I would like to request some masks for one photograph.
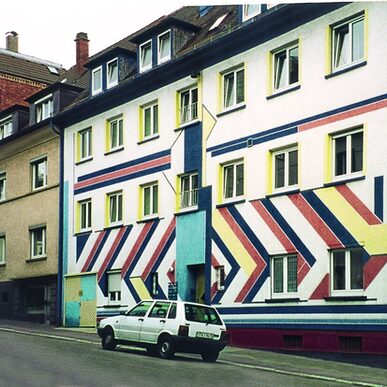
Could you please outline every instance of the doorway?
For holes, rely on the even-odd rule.
[[[199,264],[197,265],[191,265],[187,266],[188,271],[189,275],[190,290],[189,297],[189,301],[204,304],[205,302],[205,274],[204,276],[205,270],[205,264]]]

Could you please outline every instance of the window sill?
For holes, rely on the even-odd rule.
[[[176,132],[182,130],[188,129],[192,126],[198,125],[197,124],[201,121],[198,119],[194,119],[196,120],[188,121],[179,125],[179,127],[175,128],[174,131]]]
[[[145,223],[150,222],[152,222],[156,220],[160,220],[163,218],[160,218],[160,217],[156,215],[157,216],[153,216],[141,219],[136,221],[137,224]]]
[[[300,89],[302,87],[299,84],[295,86],[289,86],[289,87],[285,89],[279,90],[266,97],[267,100],[270,100],[281,96],[289,93]]]
[[[221,112],[216,115],[217,117],[221,117],[234,112],[245,109],[246,108],[246,104],[244,103],[242,104],[236,105],[232,107],[228,108],[225,110]]]
[[[274,192],[271,194],[266,195],[266,198],[271,198],[286,195],[295,194],[300,192],[300,190],[298,187],[297,189],[283,190],[276,192]]]
[[[105,156],[115,153],[119,152],[124,150],[124,146],[120,146],[120,147],[115,148],[108,151],[104,153]]]
[[[285,303],[296,302],[300,302],[300,298],[272,298],[270,299],[265,299],[265,303]]]
[[[74,232],[74,236],[79,237],[77,236],[87,235],[92,233],[92,229],[89,229],[85,230],[81,230],[75,233]]]
[[[0,268],[5,267],[6,267],[6,263],[0,263]]]
[[[180,211],[173,214],[176,216],[180,216],[188,214],[190,214],[194,213],[198,211],[198,207],[197,205],[195,206],[185,208],[178,210]]]
[[[238,200],[230,201],[222,203],[216,205],[216,208],[221,208],[225,207],[232,206],[239,204],[245,203],[246,201],[245,199],[242,199]]]
[[[365,180],[365,176],[363,174],[362,176],[354,177],[351,178],[351,177],[340,179],[342,180],[336,180],[328,183],[324,183],[324,187],[330,187],[345,184],[352,182],[358,181]]]
[[[46,184],[45,186],[34,188],[32,188],[31,192],[34,193],[42,191],[48,188],[48,187]]]
[[[371,300],[365,296],[328,296],[330,297],[325,297],[324,300],[329,302],[330,301],[340,301],[344,302],[349,301],[366,301]]]
[[[91,156],[80,160],[75,163],[75,165],[78,165],[86,163],[93,160],[93,157]]]
[[[43,257],[33,258],[29,258],[25,260],[27,263],[38,262],[47,260],[47,256],[41,256]]]
[[[137,142],[138,145],[140,145],[144,143],[145,143],[158,139],[160,137],[158,133],[157,135],[155,135],[149,136]]]
[[[125,225],[122,223],[118,223],[116,224],[112,224],[104,227],[103,230],[107,230],[119,228],[121,228]]]
[[[325,79],[329,79],[342,74],[356,69],[364,66],[367,65],[367,61],[365,59],[364,61],[350,65],[347,67],[340,69],[338,69],[325,76]]]

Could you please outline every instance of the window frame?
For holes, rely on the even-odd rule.
[[[278,255],[270,257],[270,281],[271,297],[274,299],[288,298],[290,297],[292,298],[297,297],[299,289],[298,282],[298,254],[285,254],[283,255]],[[296,291],[289,291],[289,258],[296,258],[296,271],[295,269],[296,277]],[[276,275],[275,270],[275,265],[273,261],[282,259],[282,292],[275,291],[276,280],[275,275]]]
[[[221,164],[221,180],[222,184],[221,191],[221,196],[222,202],[230,202],[244,198],[245,192],[245,164],[244,159],[240,159],[234,161],[228,162]],[[226,197],[226,193],[227,189],[226,184],[226,169],[233,166],[232,196]],[[242,193],[237,194],[237,167],[241,165],[243,166],[242,187]]]
[[[1,120],[0,121],[0,140],[1,140],[7,137],[12,134],[13,130],[13,121],[12,116],[9,116]]]
[[[30,260],[45,258],[47,257],[47,252],[46,247],[47,249],[46,232],[47,234],[46,226],[39,226],[31,228],[30,228],[29,232],[30,232]],[[36,233],[38,232],[41,231],[42,233],[42,241],[41,239],[42,247],[42,254],[35,254],[36,242],[37,242],[36,237]]]
[[[0,265],[5,265],[6,263],[6,235],[2,233],[0,233]]]
[[[178,92],[179,98],[178,102],[179,106],[179,125],[181,126],[186,125],[195,121],[198,120],[199,95],[198,85],[196,84],[182,90]],[[184,95],[188,94],[188,105],[183,106],[183,101],[185,101]],[[196,90],[196,102],[192,102],[193,100],[193,94]],[[188,118],[185,117],[187,114]]]
[[[118,58],[115,58],[107,62],[106,67],[107,86],[107,89],[111,88],[117,85],[118,85],[119,73],[118,75],[119,69],[118,62]],[[116,65],[116,80],[115,78],[112,82],[110,79],[109,72],[109,68],[114,62]]]
[[[245,68],[244,64],[242,64],[230,69],[221,72],[221,103],[222,111],[232,110],[236,108],[245,104],[245,94],[246,90],[245,83]],[[231,83],[229,81],[226,85],[226,80],[229,75],[233,75],[233,80],[232,84],[234,89],[233,98],[232,96],[233,101],[228,105],[226,104],[227,96],[226,91]],[[242,100],[238,102],[238,73],[243,72],[243,77],[242,75],[243,83],[243,96]]]
[[[92,198],[88,198],[83,200],[78,201],[78,226],[77,228],[79,232],[87,232],[91,230],[92,228]],[[87,206],[86,207],[85,213],[83,210],[83,206]],[[85,214],[87,218],[83,219],[83,218],[83,214]],[[85,224],[84,228],[83,224]]]
[[[159,136],[159,106],[158,101],[154,101],[154,102],[141,106],[141,133],[140,140],[147,140]],[[150,109],[150,133],[146,136],[146,111]],[[157,111],[157,119],[155,119],[155,108]]]
[[[32,191],[35,191],[46,188],[48,184],[48,163],[47,156],[44,156],[30,161],[31,169],[31,183]],[[45,171],[43,178],[43,182],[41,186],[37,186],[36,183],[36,170],[37,166],[42,162],[43,162],[45,166]]]
[[[123,206],[124,202],[123,201],[123,192],[122,190],[118,190],[107,194],[107,210],[106,208],[107,214],[107,222],[108,226],[112,226],[121,225],[123,222],[123,215],[124,211]],[[112,212],[113,212],[114,207],[112,207],[112,200],[116,200],[114,215]]]
[[[151,39],[143,43],[139,46],[139,72],[141,73],[149,70],[152,69],[153,65],[153,51],[152,53],[153,47],[153,43]],[[149,45],[150,47],[150,64],[146,65],[145,67],[143,64],[143,60],[142,53],[145,46],[146,46]]]
[[[199,175],[197,171],[186,173],[179,176],[179,209],[183,210],[196,208],[198,205],[199,180]],[[183,183],[184,179],[188,179],[189,190],[183,190]],[[184,193],[188,192],[188,203],[184,206]],[[197,187],[193,189],[193,179],[196,177],[197,183]]]
[[[121,271],[113,270],[115,271],[111,271],[107,272],[107,297],[108,305],[119,305],[121,304],[122,296]],[[119,290],[117,289],[113,286],[111,286],[111,282],[113,282],[109,279],[113,277],[117,277],[118,275],[120,284],[119,286]],[[112,297],[113,295],[114,293],[114,297]]]
[[[78,131],[78,156],[78,161],[83,161],[88,160],[92,158],[93,144],[92,127],[89,127]],[[85,148],[87,154],[83,155],[83,151]],[[86,146],[83,145],[86,143]],[[87,141],[83,140],[87,139]],[[83,136],[86,135],[85,137]]]
[[[157,36],[157,63],[160,64],[165,63],[165,62],[170,60],[172,56],[172,33],[170,28],[169,30],[165,31]],[[169,52],[167,56],[165,57],[161,57],[161,40],[165,35],[169,35]]]
[[[271,186],[273,192],[283,192],[299,188],[299,151],[298,144],[294,144],[285,148],[276,149],[271,151],[272,163],[272,188]],[[285,154],[284,161],[284,185],[280,187],[276,187],[277,170],[276,169],[276,156],[281,154]],[[295,151],[297,152],[297,169],[296,167],[297,175],[297,182],[294,184],[289,184],[290,171],[289,158],[289,154]]]
[[[7,184],[7,179],[6,172],[4,171],[0,171],[0,202],[6,200],[7,194],[6,196]]]
[[[272,59],[272,89],[274,93],[280,92],[296,86],[300,84],[300,45],[298,40],[293,42],[272,51],[271,53]],[[285,73],[285,83],[283,86],[277,85],[277,57],[284,52],[286,53],[285,62],[286,66]],[[290,83],[290,72],[291,68],[290,59],[290,51],[297,48],[298,52],[297,73],[297,81]]]
[[[153,296],[157,296],[159,293],[158,286],[159,288],[159,277],[158,272],[152,272],[151,275],[151,295]]]
[[[117,116],[107,120],[108,131],[107,136],[107,150],[108,152],[117,150],[125,148],[124,147],[124,128],[123,117],[121,116]],[[115,123],[116,125],[117,137],[117,145],[113,145],[113,127]]]
[[[54,106],[53,101],[53,95],[51,94],[39,100],[34,103],[35,107],[35,122],[38,123],[43,121],[53,116],[53,110]],[[48,114],[47,116],[46,105],[48,110]]]
[[[262,4],[243,4],[242,7],[242,22],[246,21],[262,13]],[[250,14],[246,11],[248,11],[248,7],[254,5],[255,5],[259,6],[259,10],[255,10]]]
[[[92,95],[95,95],[101,93],[103,90],[103,74],[102,65],[99,66],[92,70],[91,83]],[[100,79],[100,86],[99,88],[95,88],[95,74],[98,72],[100,72],[99,81]]]
[[[144,219],[157,217],[159,213],[159,202],[160,198],[159,191],[159,185],[158,181],[155,181],[141,185],[141,218]],[[149,212],[147,215],[145,210],[146,208],[146,201],[145,190],[149,188],[150,189],[149,204]],[[155,194],[155,187],[157,187],[157,197],[156,203],[154,198]]]
[[[226,278],[225,269],[224,265],[217,265],[219,266],[215,266],[216,285],[216,290],[219,291],[224,291],[225,289],[225,280]]]

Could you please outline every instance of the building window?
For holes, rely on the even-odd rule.
[[[233,199],[244,195],[244,165],[243,161],[239,161],[233,163],[222,165],[223,185],[223,199]]]
[[[7,119],[0,121],[0,140],[10,135],[11,135],[13,126],[12,124],[12,120],[11,118],[7,118]]]
[[[194,120],[198,118],[198,90],[196,86],[194,87],[183,91],[179,94],[180,98],[180,125]]]
[[[47,158],[41,158],[41,159],[31,162],[32,176],[32,189],[34,190],[42,188],[47,186]]]
[[[117,58],[107,63],[107,88],[110,88],[118,84],[118,60]]]
[[[140,48],[140,72],[143,72],[152,68],[152,43],[153,42],[149,41],[139,46],[141,47]]]
[[[158,36],[158,63],[160,64],[171,59],[171,33],[172,32],[168,31]]]
[[[3,264],[5,264],[6,260],[6,239],[5,235],[0,235],[0,265]]]
[[[261,13],[261,4],[245,4],[247,5],[243,5],[243,10],[242,21],[248,20],[249,19]]]
[[[157,272],[153,272],[152,274],[151,272],[152,289],[152,296],[158,295],[159,291],[158,290],[159,285],[158,274]]]
[[[107,195],[108,199],[108,221],[109,225],[113,225],[122,222],[123,206],[123,196],[122,191],[118,191],[118,192],[111,193]]]
[[[364,14],[351,20],[332,27],[332,66],[333,70],[340,69],[364,59]]]
[[[363,168],[363,129],[359,129],[348,132],[332,135],[333,166],[333,175],[336,177],[345,177],[362,174]]]
[[[78,132],[79,155],[78,160],[81,161],[90,158],[92,155],[92,128],[88,128]]]
[[[123,147],[123,119],[121,118],[116,118],[108,121],[108,151],[115,150],[115,149]]]
[[[93,95],[100,93],[102,90],[102,66],[100,66],[92,71],[92,95]]]
[[[90,230],[92,225],[92,203],[91,199],[89,199],[78,202],[79,220],[79,230],[82,231]]]
[[[291,188],[297,186],[298,182],[298,150],[296,146],[291,148],[277,151],[273,152],[274,185],[274,189]]]
[[[159,214],[158,213],[158,184],[157,182],[142,186],[143,211],[142,212],[143,217],[147,217],[155,215]]]
[[[332,251],[331,256],[331,287],[333,293],[337,292],[354,291],[358,291],[363,290],[363,255],[361,249],[350,249],[346,250],[340,250]]]
[[[222,74],[223,80],[223,108],[226,109],[231,108],[235,106],[244,102],[244,68],[240,68],[226,73]]]
[[[215,266],[216,275],[216,279],[217,291],[223,291],[225,288],[225,270],[224,266],[217,266],[216,268]]]
[[[298,45],[292,45],[277,51],[273,53],[273,65],[274,73],[273,86],[274,90],[277,90],[285,88],[295,84],[299,82],[299,49]]]
[[[190,173],[180,177],[180,208],[185,208],[195,206],[198,204],[198,173]]]
[[[31,259],[41,258],[46,256],[46,227],[39,227],[30,230],[31,255]]]
[[[142,110],[142,139],[151,138],[149,137],[156,136],[158,133],[158,103],[150,105],[141,108]]]
[[[120,304],[121,298],[121,273],[119,272],[110,272],[112,273],[108,273],[107,279],[108,283],[108,301],[109,305]]]
[[[53,114],[53,101],[52,96],[49,97],[35,103],[36,107],[36,121],[37,123],[42,121],[52,116]]]
[[[4,172],[0,172],[0,201],[2,201],[6,199],[6,173]]]
[[[271,275],[272,281],[272,291],[273,295],[277,296],[293,294],[297,292],[297,272],[298,268],[297,263],[297,256],[283,256],[279,257],[273,257],[271,260],[271,267],[272,271]]]

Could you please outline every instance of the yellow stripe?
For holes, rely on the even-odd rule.
[[[323,201],[343,225],[353,236],[360,244],[364,244],[364,248],[370,255],[383,254],[387,252],[387,224],[373,225],[368,225],[367,223],[344,198],[334,187],[329,188],[316,191],[317,196]]]
[[[249,277],[255,268],[256,268],[256,264],[233,232],[227,224],[223,219],[218,210],[213,211],[213,225],[216,231],[220,237],[225,243],[230,252],[247,275]]]
[[[269,196],[272,193],[273,189],[273,158],[272,153],[271,151],[267,151],[267,182],[266,191]]]
[[[152,298],[145,285],[141,277],[132,277],[134,278],[130,278],[130,280],[132,284],[135,289],[141,300],[147,299],[151,299]]]
[[[327,26],[325,36],[325,44],[326,56],[325,71],[325,75],[329,75],[331,73],[332,65],[332,45],[331,30],[331,26]]]

